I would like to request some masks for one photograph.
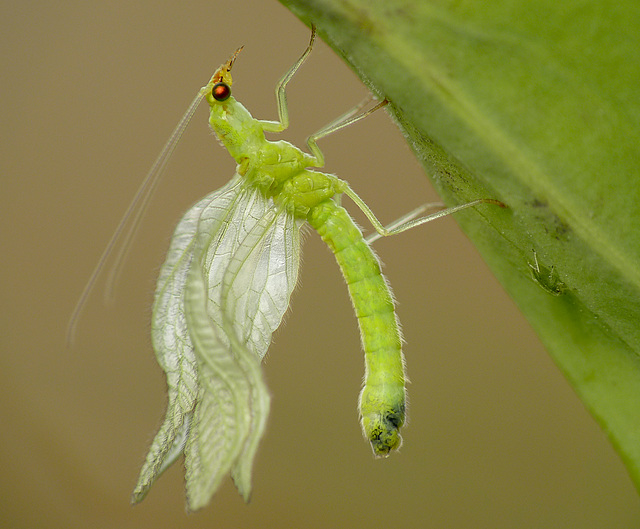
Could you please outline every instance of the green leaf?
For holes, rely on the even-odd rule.
[[[403,0],[281,0],[304,21],[316,25],[322,38],[347,62],[377,96],[389,98],[390,110],[445,201],[452,205],[478,198],[496,198],[508,205],[508,209],[484,206],[456,217],[546,345],[549,352],[620,453],[637,487],[640,483],[640,191],[638,163],[640,119],[640,9],[634,0],[587,2],[580,0],[517,2],[501,0],[491,2]]]

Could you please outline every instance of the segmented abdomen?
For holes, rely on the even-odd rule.
[[[405,375],[399,326],[396,318],[392,292],[381,272],[379,260],[364,240],[361,232],[344,208],[340,207],[332,200],[326,200],[311,210],[307,220],[332,250],[346,281],[359,324],[365,356],[365,382],[359,402],[362,425],[365,436],[370,440],[375,456],[384,456],[401,445],[400,429],[405,421]]]

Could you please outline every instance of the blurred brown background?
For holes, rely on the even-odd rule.
[[[360,432],[355,405],[364,368],[358,333],[346,290],[332,256],[313,232],[306,237],[300,283],[284,326],[276,335],[264,368],[273,397],[270,425],[256,461],[253,502],[244,505],[229,479],[206,510],[186,515],[181,463],[163,475],[141,506],[127,503],[149,443],[165,410],[165,381],[149,345],[149,315],[155,279],[174,226],[185,208],[232,177],[234,164],[208,133],[204,109],[196,115],[147,214],[117,289],[113,307],[102,304],[103,277],[79,322],[75,348],[65,349],[64,334],[69,314],[120,216],[184,109],[212,71],[242,43],[246,46],[234,69],[234,94],[260,119],[276,118],[273,86],[308,43],[309,31],[276,1],[208,1],[184,3],[124,2],[4,2],[0,10],[2,52],[2,329],[0,333],[1,451],[0,526],[11,528],[373,527],[631,527],[640,524],[640,502],[624,468],[605,437],[573,393],[525,321],[450,218],[375,244],[397,297],[410,379],[410,421],[401,452],[383,461],[374,460]],[[383,111],[323,141],[328,170],[348,179],[383,221],[389,222],[424,201],[437,199],[401,136]],[[367,90],[322,42],[289,87],[291,127],[285,137],[301,145],[307,135],[362,99]]]

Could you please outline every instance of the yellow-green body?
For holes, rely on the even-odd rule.
[[[346,281],[359,325],[365,356],[366,375],[359,405],[363,430],[377,456],[384,456],[401,445],[400,431],[405,419],[405,385],[404,362],[401,350],[401,339],[395,312],[393,297],[388,284],[382,274],[378,260],[347,212],[332,200],[326,200],[312,208],[307,219],[333,252]]]
[[[350,216],[335,200],[344,193],[371,219],[378,233],[389,234],[347,183],[331,175],[311,170],[325,164],[316,140],[368,114],[351,112],[308,139],[309,154],[284,141],[267,141],[264,132],[281,132],[289,126],[284,87],[311,50],[311,45],[277,86],[279,121],[257,121],[231,94],[230,69],[237,54],[219,68],[194,101],[155,166],[161,169],[201,99],[210,103],[210,126],[237,163],[236,175],[226,185],[208,195],[187,211],[177,226],[157,284],[152,320],[152,339],[156,357],[167,377],[168,401],[167,415],[151,446],[132,497],[133,503],[143,500],[156,478],[184,452],[188,506],[195,511],[207,504],[225,476],[230,473],[244,499],[250,498],[252,464],[266,425],[270,401],[260,364],[284,315],[297,280],[301,226],[306,222],[315,228],[334,253],[345,278],[358,319],[365,354],[366,376],[360,399],[362,426],[376,456],[385,456],[402,444],[399,431],[405,420],[404,364],[392,293],[381,273],[379,262]]]
[[[320,166],[323,162],[285,141],[270,142],[265,137],[263,131],[273,127],[273,123],[254,119],[244,106],[231,97],[221,102],[207,96],[211,108],[210,125],[238,164],[238,173],[244,177],[247,184],[259,188],[266,198],[272,198],[277,207],[289,214],[305,220],[317,231],[333,252],[347,284],[360,328],[366,367],[365,384],[360,397],[360,412],[364,432],[377,456],[382,456],[399,447],[401,440],[399,431],[405,420],[405,377],[400,335],[391,291],[381,272],[379,261],[346,210],[334,202],[334,197],[343,193],[349,185],[332,175],[307,169]]]

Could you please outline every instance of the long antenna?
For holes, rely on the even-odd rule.
[[[115,272],[110,275],[108,293],[111,291],[114,279],[118,277],[118,272],[136,234],[151,197],[164,173],[167,163],[197,108],[204,96],[200,90],[179,122],[138,189],[105,248],[84,288],[72,313],[67,327],[66,340],[68,346],[73,345],[78,319],[82,312],[99,276],[131,219],[133,219],[117,257],[114,267]]]

